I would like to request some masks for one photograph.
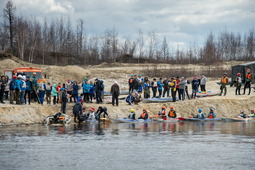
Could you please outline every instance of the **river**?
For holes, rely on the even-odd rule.
[[[178,122],[176,123],[137,123],[105,124],[71,125],[67,127],[59,126],[52,126],[36,125],[13,127],[0,127],[0,169],[4,170],[60,170],[78,169],[91,170],[97,169],[102,170],[108,169],[113,170],[131,169],[133,170],[140,169],[174,169],[178,170],[183,169],[192,169],[196,170],[201,169],[235,169],[250,170],[255,168],[255,123],[235,122]]]

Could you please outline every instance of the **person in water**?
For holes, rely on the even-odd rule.
[[[107,114],[108,119],[109,117],[109,116],[107,112],[107,108],[103,106],[99,106],[99,107],[96,113],[95,112],[96,118],[95,116],[96,120],[100,121],[101,114],[103,113],[103,117],[105,118]]]
[[[93,107],[89,109],[89,113],[87,115],[87,120],[90,120],[95,121],[96,120],[95,115],[95,107],[94,109]]]
[[[241,110],[239,116],[238,114],[238,118],[246,118],[246,113],[245,115],[244,110]]]
[[[198,109],[198,113],[199,112],[194,118],[204,119],[205,117],[205,116],[202,109]]]
[[[210,111],[207,117],[208,118],[215,118],[216,117],[216,113],[214,112],[214,108],[210,108]]]
[[[171,105],[170,110],[168,114],[168,117],[172,118],[176,118],[176,111],[174,110],[174,106],[173,108]]]
[[[142,119],[147,120],[148,118],[148,114],[146,109],[143,109],[143,112],[138,119]]]
[[[254,118],[255,117],[255,113],[254,109],[252,109],[250,114],[247,116],[250,118]]]
[[[161,111],[158,112],[159,117],[163,118],[165,121],[166,117],[166,107],[164,106],[163,105]]]
[[[76,118],[77,119],[79,120],[79,119],[82,114],[82,104],[80,102],[76,102],[76,103],[73,107],[74,121],[75,122],[77,122]]]
[[[130,113],[128,117],[130,119],[136,120],[135,119],[135,115],[136,117],[135,112],[135,111],[136,110],[132,109],[131,108]]]

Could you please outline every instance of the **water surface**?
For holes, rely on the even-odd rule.
[[[39,125],[16,127],[0,127],[0,169],[16,169],[23,170],[50,169],[54,170],[61,169],[112,169],[116,170],[125,169],[207,169],[254,169],[255,165],[255,123],[233,122],[228,123],[222,122],[179,122],[175,123],[133,123],[111,124],[104,124],[72,125],[68,127],[58,126],[47,126]]]

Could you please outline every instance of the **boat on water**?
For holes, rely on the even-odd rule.
[[[71,122],[71,117],[67,115],[60,112],[57,113],[49,116],[48,116],[44,119],[43,123],[46,125],[69,125]]]
[[[148,122],[152,122],[152,119],[145,119],[147,120],[141,119],[131,119],[125,118],[127,119],[124,118],[122,119],[112,119],[111,122],[114,123],[137,123]]]
[[[221,118],[203,118],[205,119],[199,118],[184,118],[184,121],[220,121],[223,119]]]
[[[255,118],[242,118],[236,117],[238,118],[221,118],[224,120],[228,122],[236,122],[234,121],[241,122],[255,122]]]

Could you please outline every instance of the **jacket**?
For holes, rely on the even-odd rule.
[[[159,81],[157,82],[158,90],[162,90],[162,89],[164,85],[162,81]]]
[[[16,86],[15,90],[17,91],[21,91],[22,85],[22,81],[18,79],[16,80],[16,84],[15,88]]]
[[[118,85],[113,85],[112,84],[110,93],[113,95],[115,95],[119,96],[120,92],[119,87]]]
[[[83,86],[83,93],[89,93],[90,91],[90,84],[84,83]]]
[[[32,82],[30,80],[26,80],[26,91],[32,91]]]
[[[193,79],[192,82],[192,89],[194,90],[198,90],[199,81],[195,79]]]
[[[10,90],[15,90],[16,88],[16,80],[12,78],[10,82]]]
[[[201,77],[200,83],[201,85],[205,85],[207,80],[206,76],[205,78],[204,76],[202,79]]]
[[[179,84],[179,89],[185,89],[187,82],[187,80],[182,80]]]
[[[57,92],[58,93],[56,89],[56,84],[53,84],[51,93],[53,97],[54,96],[57,96]]]
[[[92,94],[94,94],[94,85],[92,84],[90,84],[90,89],[89,93]]]
[[[73,93],[74,95],[78,95],[79,86],[76,84],[77,85],[73,85]]]

